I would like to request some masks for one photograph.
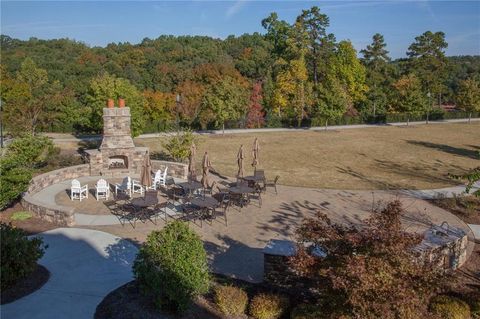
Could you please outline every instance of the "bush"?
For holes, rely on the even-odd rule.
[[[1,251],[2,255],[1,260],[0,274],[1,280],[1,291],[12,286],[19,280],[25,278],[35,270],[37,262],[44,254],[44,249],[48,248],[44,245],[42,239],[37,237],[36,238],[28,239],[26,234],[23,230],[16,228],[10,224],[0,223]]]
[[[470,309],[467,303],[457,298],[444,295],[440,295],[433,298],[430,303],[430,310],[433,314],[438,316],[443,319],[470,319]]]
[[[288,307],[289,303],[287,298],[278,295],[270,294],[259,294],[254,297],[251,302],[249,308],[251,316],[257,319],[276,319],[280,317],[284,313]]]
[[[186,130],[177,135],[172,136],[167,142],[163,144],[163,146],[170,157],[176,161],[183,161],[189,156],[190,152],[190,148],[192,144],[196,142],[195,136],[193,134],[191,130]]]
[[[8,147],[5,156],[0,159],[0,210],[10,205],[26,191],[33,173],[34,169],[44,165],[54,151],[53,144],[49,139],[43,137],[30,137],[16,138]]]
[[[246,293],[240,288],[232,286],[217,286],[215,289],[214,300],[216,304],[222,313],[229,316],[236,316],[244,314],[248,303],[248,297]]]
[[[206,254],[201,240],[184,222],[174,221],[166,226],[163,230],[151,232],[140,249],[135,261],[133,270],[142,292],[153,298],[157,306],[167,310],[184,311],[195,296],[207,292],[209,288],[209,277]]]

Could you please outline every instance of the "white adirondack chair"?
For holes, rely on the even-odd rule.
[[[81,201],[82,199],[87,198],[88,198],[88,184],[81,186],[80,182],[76,179],[73,179],[71,183],[71,200],[77,199]]]
[[[144,190],[145,190],[143,186],[140,181],[132,180],[132,189],[133,193],[138,193],[142,195],[144,194]]]
[[[117,195],[119,190],[120,191],[123,192],[127,194],[131,197],[132,193],[132,185],[131,178],[129,177],[125,177],[122,182],[121,184],[115,184],[115,194]]]
[[[167,173],[168,167],[166,167],[162,175],[160,176],[159,183],[161,186],[165,186],[166,185]]]
[[[102,179],[100,179],[99,181],[98,179],[96,186],[95,185],[96,191],[96,196],[97,202],[100,198],[107,199],[108,201],[110,192],[109,188],[109,185],[106,180]]]
[[[156,190],[158,186],[160,183],[160,181],[162,174],[161,170],[157,170],[155,173],[154,177],[152,179],[152,186],[151,188]]]

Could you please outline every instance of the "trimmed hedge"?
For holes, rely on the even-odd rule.
[[[164,310],[182,311],[186,310],[195,296],[208,292],[210,281],[208,270],[206,253],[201,240],[185,223],[177,221],[168,224],[160,231],[152,231],[148,236],[146,241],[141,247],[134,263],[133,270],[142,292],[153,299],[156,305]]]
[[[21,229],[15,227],[10,224],[0,223],[0,229],[1,263],[0,271],[1,285],[1,290],[2,290],[12,287],[18,281],[26,277],[34,271],[38,261],[44,254],[46,247],[41,238],[37,237],[30,239],[28,239],[26,232]]]

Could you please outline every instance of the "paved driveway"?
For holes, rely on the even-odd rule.
[[[93,318],[97,306],[109,292],[132,279],[132,264],[138,250],[131,242],[101,231],[72,228],[59,228],[39,234],[49,246],[44,256],[39,262],[50,271],[50,279],[42,288],[32,294],[9,304],[1,306],[1,319],[13,318],[18,319],[50,319],[63,318],[74,319]]]

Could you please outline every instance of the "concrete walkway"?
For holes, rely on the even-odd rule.
[[[203,135],[232,134],[259,133],[301,131],[321,131],[325,130],[325,126],[318,126],[316,127],[286,128],[270,128],[248,129],[227,129],[224,131],[220,130],[216,130],[194,131],[195,134]],[[69,134],[49,133],[44,133],[44,135],[52,137],[56,143],[69,142],[78,142],[82,141],[87,142],[97,141],[102,139],[101,135],[78,136],[76,137]],[[326,130],[340,130],[366,128],[392,126],[404,126],[408,124],[405,122],[395,122],[397,123],[377,124],[368,124],[346,125],[336,125],[328,126]],[[160,133],[155,133],[141,134],[136,138],[151,138],[175,135],[175,132],[171,133],[162,132]],[[430,121],[429,124],[461,123],[468,122],[468,119],[453,119],[449,120]],[[409,125],[426,125],[425,121],[414,121],[409,123]],[[472,118],[471,121],[480,121],[480,118]]]
[[[1,306],[1,319],[51,319],[55,318],[86,319],[93,318],[97,306],[110,291],[132,280],[132,264],[138,250],[131,242],[104,232],[94,230],[73,228],[60,228],[39,234],[49,247],[39,263],[47,268],[50,272],[50,279],[43,287],[30,295],[9,304]]]

